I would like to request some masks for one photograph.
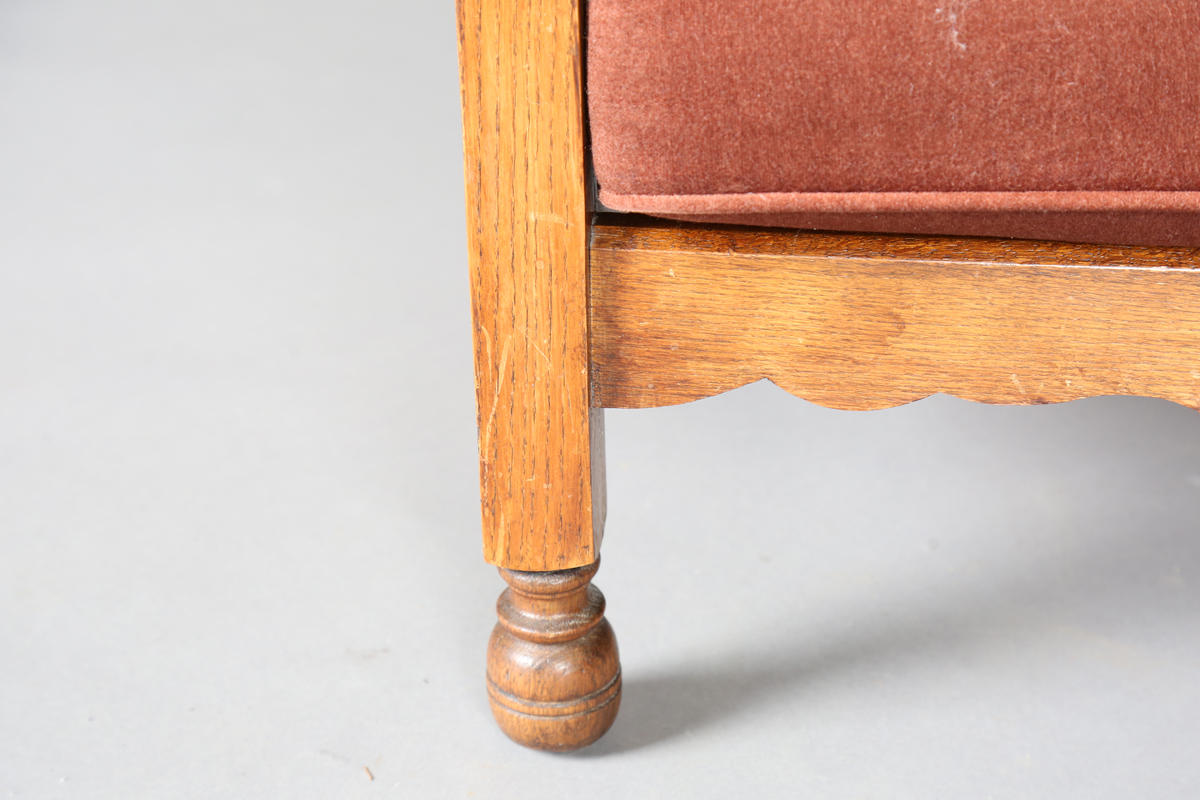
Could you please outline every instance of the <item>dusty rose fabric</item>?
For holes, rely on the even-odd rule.
[[[593,158],[603,203],[615,209],[713,221],[834,229],[1014,236],[1100,242],[1200,246],[1200,2],[1193,0],[696,0],[590,0],[587,67]]]
[[[1200,247],[1200,216],[1193,212],[1132,212],[923,212],[891,213],[829,212],[758,214],[683,215],[666,213],[656,215],[686,221],[835,231],[996,237],[1064,241],[1095,244]]]

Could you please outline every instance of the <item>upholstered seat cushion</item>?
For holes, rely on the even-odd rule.
[[[736,0],[589,0],[586,64],[593,160],[602,202],[611,208],[679,218],[824,229],[992,235],[1112,243],[1200,246],[1200,2],[1193,0]]]

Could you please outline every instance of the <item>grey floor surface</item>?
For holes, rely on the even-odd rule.
[[[483,652],[502,582],[480,557],[453,7],[449,2],[6,0],[0,3],[0,798],[88,798],[1197,798],[1200,784],[1200,416],[1149,398],[1099,398],[1052,407],[992,408],[938,396],[895,410],[853,413],[821,409],[763,383],[678,408],[608,414],[610,517],[599,583],[622,646],[627,687],[621,717],[602,743],[570,757],[524,752],[493,728],[483,690]]]

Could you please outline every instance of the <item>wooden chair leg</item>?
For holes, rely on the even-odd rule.
[[[605,518],[602,409],[591,402],[587,273],[589,228],[582,66],[582,4],[576,0],[458,0],[466,191],[474,332],[484,557],[499,568],[510,585],[499,603],[500,622],[489,648],[488,684],[495,717],[509,736],[528,746],[554,750],[575,749],[596,740],[611,724],[619,705],[620,681],[616,642],[603,614],[603,597],[589,584],[596,567]]]
[[[509,586],[496,604],[499,620],[489,642],[487,676],[491,708],[500,727],[513,740],[531,748],[555,751],[575,750],[595,742],[611,727],[619,708],[622,687],[617,644],[613,630],[604,616],[605,600],[600,591],[590,583],[599,561],[585,567],[551,572],[527,572],[499,569]]]

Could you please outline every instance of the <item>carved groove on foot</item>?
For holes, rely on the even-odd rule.
[[[488,684],[490,698],[493,703],[502,705],[510,712],[531,717],[565,717],[598,712],[610,703],[618,699],[621,691],[621,676],[618,668],[617,674],[604,686],[595,692],[575,700],[559,701],[533,701],[505,692],[489,679]]]
[[[519,743],[537,749],[564,751],[577,749],[597,741],[610,727],[618,712],[622,685],[615,635],[603,615],[605,604],[602,593],[589,584],[598,567],[599,563],[571,570],[540,573],[499,570],[509,585],[496,604],[499,620],[490,639],[488,657],[488,692],[493,713],[503,732]]]

